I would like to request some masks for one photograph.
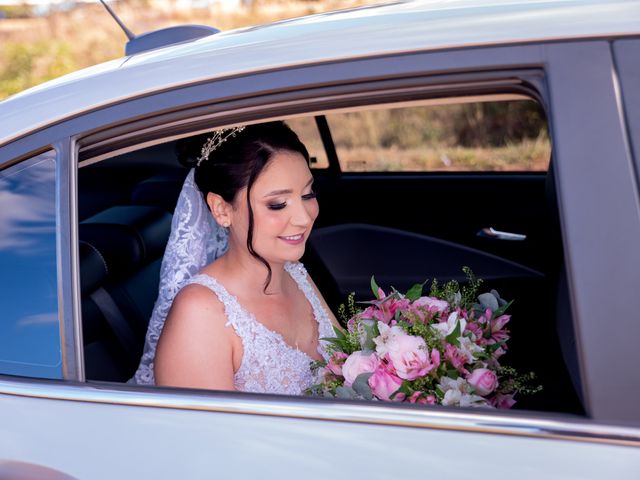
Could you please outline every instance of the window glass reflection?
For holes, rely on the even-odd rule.
[[[55,152],[50,151],[11,167],[0,172],[0,373],[7,374],[51,378],[62,378],[57,292],[56,252],[55,169]]]

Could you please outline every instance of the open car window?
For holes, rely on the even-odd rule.
[[[523,372],[535,371],[542,392],[519,399],[517,408],[583,414],[570,309],[566,308],[567,290],[562,288],[562,244],[550,163],[551,150],[544,110],[531,98],[509,98],[439,100],[436,105],[419,102],[317,112],[284,118],[309,148],[316,174],[316,186],[321,212],[302,260],[335,314],[352,291],[359,301],[371,300],[370,279],[374,274],[380,286],[404,291],[414,284],[436,279],[465,281],[464,267],[470,267],[476,276],[485,280],[487,290],[495,288],[505,299],[513,299],[510,347],[504,361]],[[82,269],[82,316],[86,375],[89,380],[124,382],[133,376],[142,352],[149,319],[158,291],[158,278],[177,197],[190,167],[177,162],[176,139],[81,165],[78,175],[79,240],[82,265],[94,264],[93,271]],[[548,340],[544,360],[537,354],[539,346],[529,332],[531,323],[536,321],[537,333]],[[359,173],[404,171],[412,175],[392,177],[360,175]],[[338,158],[343,175],[327,168]],[[467,175],[420,175],[456,171]],[[541,297],[548,298],[544,312],[539,312]]]

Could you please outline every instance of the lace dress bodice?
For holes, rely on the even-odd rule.
[[[305,389],[314,384],[316,380],[310,366],[313,359],[306,353],[287,344],[280,334],[267,328],[240,305],[236,297],[232,295],[213,277],[203,274],[199,274],[189,279],[185,284],[197,284],[207,287],[215,293],[224,307],[227,318],[226,326],[232,327],[243,343],[243,355],[240,367],[234,377],[234,384],[237,390],[253,392],[298,395],[303,393]],[[300,263],[286,263],[285,269],[295,281],[311,305],[315,319],[318,323],[319,338],[332,337],[334,334],[330,320],[307,276],[306,268]],[[323,343],[319,341],[318,351],[324,359],[328,359]]]

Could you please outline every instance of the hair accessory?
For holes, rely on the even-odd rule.
[[[245,129],[245,126],[240,126],[227,129],[223,129],[215,131],[212,137],[208,138],[201,150],[201,156],[197,160],[197,166],[199,166],[202,162],[207,160],[210,154],[218,148],[223,143],[230,138],[235,137],[240,132]]]

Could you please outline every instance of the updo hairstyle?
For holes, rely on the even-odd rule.
[[[250,201],[250,192],[255,181],[277,151],[285,151],[300,153],[308,164],[309,156],[307,149],[295,133],[282,120],[265,123],[250,125],[224,142],[195,168],[195,181],[205,200],[209,192],[220,195],[227,202],[233,204],[241,200],[237,193],[247,186],[245,200],[247,204],[249,217],[248,222],[247,248],[251,255],[266,266],[268,273],[264,291],[269,286],[272,273],[268,262],[254,251],[253,244],[253,234],[254,224],[253,211]],[[203,145],[212,134],[208,133],[188,138],[177,143],[177,153],[181,163],[195,163],[200,154]]]

